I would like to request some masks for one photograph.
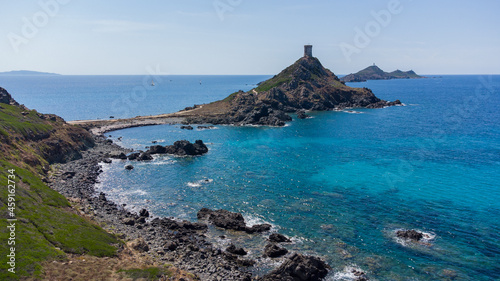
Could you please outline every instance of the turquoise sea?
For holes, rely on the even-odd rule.
[[[500,280],[500,76],[435,76],[430,79],[374,81],[350,84],[355,87],[368,87],[380,98],[388,100],[400,99],[406,106],[381,109],[354,109],[350,111],[309,113],[315,118],[292,121],[284,128],[219,126],[215,129],[186,131],[174,125],[133,128],[108,133],[115,142],[127,147],[144,150],[154,140],[165,145],[181,139],[193,140],[202,139],[210,149],[209,154],[193,158],[157,157],[152,162],[133,163],[135,170],[125,171],[126,161],[115,161],[109,165],[104,165],[98,189],[107,193],[108,197],[135,209],[145,207],[156,216],[167,216],[195,220],[197,211],[202,207],[226,209],[243,213],[250,223],[267,222],[273,224],[273,230],[292,237],[294,242],[287,248],[322,256],[333,268],[328,280],[352,280],[351,268],[364,270],[372,280]],[[239,89],[247,90],[270,76],[166,76],[150,90],[141,76],[62,76],[58,77],[0,77],[0,85],[8,90],[18,101],[42,112],[57,113],[68,120],[134,116],[171,112],[193,104],[218,100]],[[135,107],[110,113],[110,103],[142,85],[148,95]],[[230,234],[229,239],[248,248],[251,256],[257,257],[265,243],[262,236]],[[406,243],[395,238],[397,229],[419,229],[432,237],[420,244]],[[210,238],[222,248],[228,242],[218,238],[218,230],[211,229]],[[259,263],[265,271],[272,261],[259,258]]]

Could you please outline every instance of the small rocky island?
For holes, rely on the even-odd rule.
[[[323,67],[319,60],[312,56],[312,46],[306,44],[304,56],[277,75],[259,84],[259,86],[247,92],[240,91],[234,93],[222,100],[202,105],[197,105],[184,109],[190,113],[185,123],[194,124],[202,124],[207,123],[216,124],[284,126],[285,122],[293,120],[287,113],[295,113],[307,110],[317,111],[336,110],[355,107],[372,108],[379,108],[402,104],[399,100],[392,102],[385,101],[376,97],[370,89],[364,88],[353,88],[348,86],[329,70]]]
[[[392,72],[386,72],[384,71],[374,64],[374,65],[368,67],[356,73],[347,75],[339,79],[344,82],[364,82],[368,80],[380,80],[401,79],[411,79],[426,78],[416,74],[413,70],[407,71],[396,70]]]

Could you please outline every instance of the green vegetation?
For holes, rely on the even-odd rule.
[[[231,102],[233,99],[234,101],[234,99],[238,93],[239,92],[235,92],[233,93],[221,101],[226,102]]]
[[[163,276],[167,277],[171,277],[172,275],[171,271],[167,268],[163,267],[148,267],[150,268],[140,269],[133,269],[121,270],[117,271],[120,273],[124,273],[128,278],[132,278],[134,280],[140,279],[143,280],[152,280],[150,281],[157,280]]]
[[[24,137],[27,138],[33,137],[37,135],[45,134],[51,131],[53,127],[50,123],[55,121],[49,121],[43,120],[39,117],[37,112],[33,110],[29,111],[22,111],[19,107],[5,104],[1,104],[0,117],[0,128],[2,131],[2,135],[7,131],[20,134]]]
[[[117,245],[121,242],[98,226],[87,220],[75,214],[66,198],[48,187],[41,179],[47,175],[43,172],[48,163],[40,151],[44,145],[42,139],[52,136],[71,141],[70,145],[79,146],[78,140],[73,140],[77,134],[71,135],[73,129],[69,127],[62,121],[40,115],[35,110],[29,111],[19,107],[0,103],[0,187],[0,242],[0,280],[16,280],[28,277],[41,278],[43,271],[41,264],[46,261],[55,260],[65,260],[65,253],[86,254],[100,257],[116,255]],[[10,174],[14,175],[15,187],[15,207],[14,212],[16,220],[15,225],[15,245],[8,245],[7,241],[11,233],[7,227],[7,219],[10,218],[7,204],[9,195],[7,187]],[[7,256],[10,252],[10,247],[15,247],[15,274],[8,272]]]

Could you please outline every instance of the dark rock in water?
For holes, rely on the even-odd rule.
[[[114,142],[110,139],[108,139],[107,141],[106,139],[106,144],[108,144],[108,145],[113,143]]]
[[[245,230],[246,232],[251,234],[252,233],[259,233],[263,232],[268,231],[270,230],[272,226],[269,224],[260,224],[250,227],[246,227]]]
[[[242,248],[237,248],[234,244],[230,244],[226,249],[226,251],[232,254],[244,256],[242,255],[245,255],[248,253]]]
[[[146,161],[153,160],[153,158],[150,153],[146,152],[141,153],[137,159],[139,161]]]
[[[304,110],[300,110],[296,112],[297,114],[297,118],[299,119],[303,119],[310,118],[310,116],[306,114]]]
[[[150,143],[156,144],[157,142],[158,141],[154,140]]]
[[[179,140],[181,141],[177,141],[172,145],[164,147],[166,148],[166,153],[175,155],[180,156],[195,156],[204,154],[208,152],[208,148],[207,147],[203,142],[202,140],[196,140],[194,144],[186,140]]]
[[[247,232],[248,233],[258,233],[270,230],[272,225],[267,224],[263,224],[255,225],[251,227],[246,226],[245,221],[241,213],[236,213],[221,209],[219,210],[211,210],[206,208],[202,208],[197,215],[197,219],[201,220],[205,219],[216,226],[221,228]]]
[[[280,257],[288,253],[288,250],[284,248],[282,248],[273,243],[270,243],[266,245],[264,249],[264,257],[268,257],[273,258]]]
[[[105,159],[104,158],[103,163],[109,164],[112,163],[112,160],[110,159]]]
[[[290,242],[292,241],[285,236],[281,234],[277,233],[272,233],[269,237],[269,239],[267,239],[271,242],[280,243],[288,242]]]
[[[146,209],[141,209],[139,213],[140,216],[143,217],[149,217],[150,214],[149,213]]]
[[[125,168],[127,170],[131,170],[135,168],[133,166],[129,164],[130,165],[126,165]]]
[[[166,153],[166,148],[164,146],[158,145],[153,145],[152,147],[151,145],[148,151],[150,154],[162,154]]]
[[[195,129],[191,126],[189,125],[187,126],[181,126],[180,129],[191,130]]]
[[[140,155],[140,153],[138,152],[134,152],[136,153],[132,153],[128,155],[128,160],[136,160]]]
[[[309,256],[305,256],[300,254],[293,254],[291,257],[287,258],[285,262],[281,264],[278,268],[260,278],[259,280],[264,281],[286,280],[295,281],[319,281],[323,279],[327,274],[330,268],[325,262],[320,259],[316,257]]]
[[[206,208],[202,208],[197,214],[197,218],[200,220],[207,219],[211,223],[218,227],[235,230],[244,231],[246,228],[246,224],[243,217],[241,213],[234,213],[223,209],[217,210],[211,210]]]
[[[415,230],[399,230],[396,232],[396,236],[401,238],[408,239],[415,241],[418,241],[422,239],[423,238],[423,234],[422,233]]]

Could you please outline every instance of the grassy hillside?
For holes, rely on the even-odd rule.
[[[20,106],[0,103],[0,186],[0,258],[0,280],[17,280],[26,277],[41,277],[43,273],[42,262],[49,260],[65,260],[66,253],[85,254],[101,257],[117,255],[117,247],[121,242],[98,226],[74,213],[68,201],[61,195],[48,187],[42,180],[45,177],[51,163],[68,160],[79,156],[79,151],[92,143],[92,138],[86,131],[66,124],[62,119],[52,115],[44,115]],[[8,245],[7,241],[11,233],[7,227],[8,219],[15,218],[15,245]],[[10,247],[15,247],[15,275],[8,271],[7,256],[10,252]],[[15,202],[9,201],[9,184],[15,185]],[[8,202],[15,203],[15,209],[9,209]],[[10,217],[10,212],[14,213],[14,217]]]

